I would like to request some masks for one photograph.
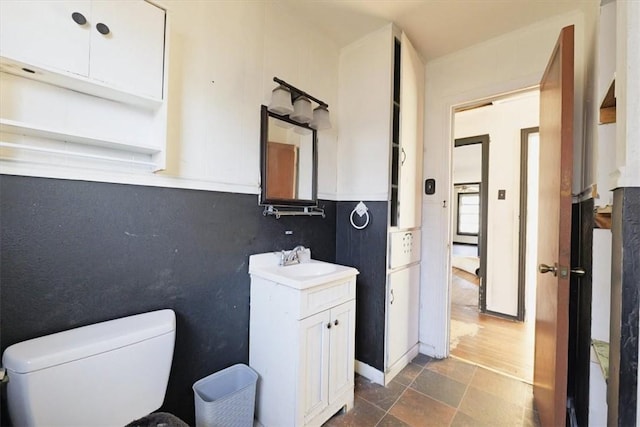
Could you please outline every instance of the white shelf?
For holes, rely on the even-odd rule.
[[[79,92],[148,109],[157,109],[162,105],[163,100],[143,95],[132,93],[77,74],[67,72],[53,68],[40,64],[26,63],[19,60],[3,56],[0,56],[0,71],[30,79],[73,90]]]
[[[155,154],[163,151],[159,148],[154,146],[142,145],[130,142],[104,139],[100,139],[95,137],[77,134],[70,134],[58,129],[36,126],[17,121],[0,118],[0,131],[8,133],[29,136],[51,139],[88,145],[109,148],[133,153],[150,154]]]

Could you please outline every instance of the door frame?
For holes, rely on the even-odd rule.
[[[486,313],[486,292],[487,246],[488,214],[488,194],[489,170],[489,149],[490,135],[488,134],[474,136],[454,139],[453,156],[455,156],[455,148],[468,145],[481,144],[481,171],[480,194],[480,230],[478,236],[478,255],[480,259],[480,272],[479,277],[480,281],[479,290],[479,299],[478,306],[481,313]],[[451,234],[450,240],[452,244],[453,234]],[[452,178],[452,189],[455,184]]]
[[[529,144],[529,135],[535,133],[539,133],[539,127],[525,128],[521,130],[520,179],[519,221],[519,245],[518,268],[518,296],[517,321],[525,321],[526,273],[527,218],[528,182],[528,164],[529,158],[528,154]]]

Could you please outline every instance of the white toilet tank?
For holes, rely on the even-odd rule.
[[[22,342],[11,346],[5,350],[2,361],[9,377],[7,394],[10,417],[14,426],[121,426],[157,410],[163,403],[171,366],[175,339],[175,312],[167,309],[127,317],[86,326]]]

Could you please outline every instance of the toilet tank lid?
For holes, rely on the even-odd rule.
[[[3,354],[2,362],[4,367],[11,372],[18,373],[28,373],[81,359],[147,340],[159,336],[175,332],[175,313],[169,309],[164,309],[89,325],[21,342],[8,347]]]

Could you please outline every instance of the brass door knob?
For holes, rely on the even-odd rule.
[[[551,272],[555,276],[557,276],[557,264],[554,264],[554,266],[552,266],[545,264],[540,264],[538,267],[538,271],[543,274]]]

